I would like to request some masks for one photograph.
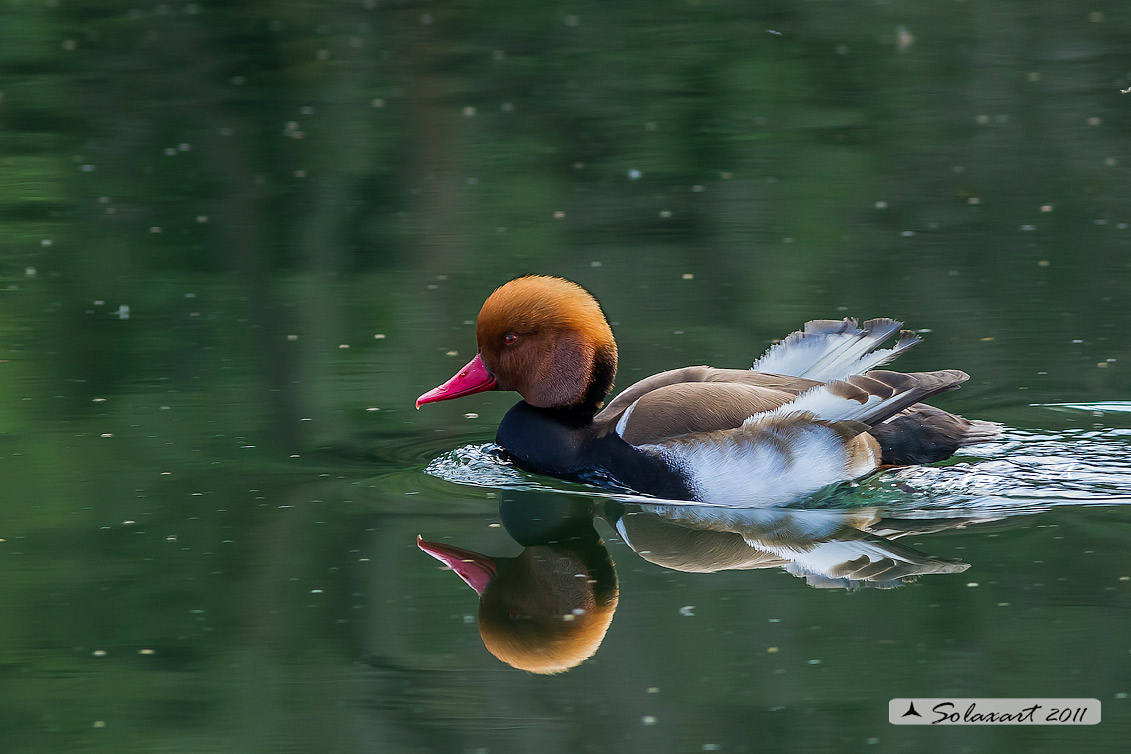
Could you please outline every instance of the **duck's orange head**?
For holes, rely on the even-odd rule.
[[[475,358],[447,382],[420,397],[416,405],[459,397],[492,389],[517,391],[530,405],[546,408],[597,408],[611,387],[616,372],[617,350],[611,329],[597,301],[583,287],[562,278],[543,276],[527,276],[510,281],[493,292],[479,312],[476,333],[479,351]]]

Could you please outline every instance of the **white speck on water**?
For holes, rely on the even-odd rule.
[[[103,657],[107,656],[107,650],[95,650],[92,652],[92,656],[97,657]]]
[[[906,230],[901,232],[901,236],[904,237],[910,237],[915,235],[915,232],[910,230]]]
[[[656,724],[657,720],[655,716],[650,715],[646,715],[641,718],[642,725],[648,726]]]
[[[629,169],[627,172],[627,176],[629,180],[639,180],[642,176],[642,172],[637,169]]]
[[[602,266],[602,262],[598,261],[591,261],[590,263],[590,267],[593,268],[599,268]]]
[[[476,108],[472,106],[465,106],[462,111],[462,114],[466,117],[474,117],[476,114]]]
[[[553,219],[564,219],[566,212],[559,210],[553,213]]]
[[[659,216],[666,219],[672,217],[672,212],[669,210],[662,210],[659,212]]]
[[[385,100],[381,98],[376,98],[370,101],[371,107],[377,108],[381,108],[385,106]]]
[[[874,208],[879,209],[886,209],[888,206],[888,202],[881,200],[879,200],[874,203]]]
[[[692,273],[684,273],[680,276],[682,280],[693,280],[694,278],[694,274]]]
[[[162,232],[162,228],[159,226],[152,226],[149,228],[149,232],[153,234],[158,234]]]
[[[52,239],[41,239],[40,243],[42,247],[50,247],[54,244]]]
[[[469,412],[464,414],[464,418],[469,419],[475,419],[479,418],[479,414],[474,412]]]
[[[1019,227],[1019,230],[1028,232],[1029,231],[1035,231],[1037,226],[1030,224],[1024,224]]]
[[[694,617],[694,606],[687,605],[680,608],[678,612],[681,616],[688,617]]]
[[[571,27],[575,27],[579,26],[580,22],[580,17],[577,15],[567,15],[565,18],[565,24]]]
[[[656,694],[660,692],[660,687],[649,687],[645,689],[645,693],[650,694]]]
[[[366,410],[368,412],[375,412],[380,411],[380,408],[376,407],[367,407]]]
[[[347,344],[339,344],[339,349],[349,349],[351,345]]]
[[[312,589],[311,592],[313,594],[319,594],[323,593],[323,589]]]
[[[914,35],[904,26],[899,26],[896,30],[896,47],[898,52],[902,53],[909,49],[915,41]]]
[[[979,586],[979,582],[969,582],[965,585],[969,588],[975,588]]]
[[[37,271],[35,267],[30,266],[25,268],[25,276],[29,278],[33,278],[37,276]]]
[[[822,660],[818,659],[811,659],[807,661],[809,665],[817,665],[822,664]]]

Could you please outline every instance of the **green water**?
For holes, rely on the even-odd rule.
[[[32,752],[1123,751],[1131,734],[1131,345],[1131,154],[1129,150],[1131,7],[1119,2],[738,2],[283,2],[132,4],[86,0],[6,0],[0,15],[0,752]],[[483,449],[515,396],[496,392],[413,410],[413,398],[447,378],[475,352],[473,321],[483,298],[506,279],[529,272],[566,275],[593,290],[613,322],[620,349],[619,388],[659,370],[697,363],[739,368],[809,318],[893,316],[927,333],[898,369],[963,368],[973,379],[935,404],[1007,425],[1006,436],[940,468],[895,472],[822,505],[876,510],[875,547],[891,540],[930,559],[968,565],[889,589],[824,587],[787,564],[692,574],[621,533],[616,496],[499,467]],[[620,603],[596,654],[563,675],[532,676],[488,654],[476,628],[476,594],[417,548],[416,536],[498,556],[518,556],[533,525],[512,511],[583,507],[615,566]],[[1094,727],[893,728],[886,718],[890,697],[1096,697],[1104,720]]]

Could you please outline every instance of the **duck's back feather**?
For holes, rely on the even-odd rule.
[[[843,320],[814,320],[806,323],[802,330],[794,332],[772,347],[751,365],[752,370],[807,378],[823,382],[841,379],[866,372],[891,361],[904,351],[921,341],[914,332],[899,329],[903,323],[887,318],[867,320],[859,327],[855,319],[847,318]],[[897,330],[900,337],[892,348],[878,349]]]
[[[814,380],[786,375],[771,374],[737,369],[721,369],[704,366],[691,366],[659,373],[636,382],[613,399],[593,418],[601,434],[613,431],[630,407],[647,395],[670,386],[683,386],[677,393],[682,404],[685,400],[693,407],[688,410],[695,414],[694,404],[703,402],[694,397],[700,389],[705,396],[718,387],[716,394],[724,397],[729,404],[740,404],[744,396],[751,401],[749,411],[729,427],[735,427],[752,414],[772,409],[795,396],[820,384]],[[647,430],[637,428],[648,427],[650,408],[637,407],[632,418],[633,430],[647,434]],[[703,428],[728,428],[721,426],[714,426],[717,420],[708,418],[710,409],[703,407]],[[659,402],[651,398],[647,403],[658,410]],[[657,430],[654,441],[662,438],[664,430]],[[755,392],[747,392],[741,388],[752,388]],[[731,390],[729,386],[738,386],[739,390]],[[657,423],[661,425],[665,423],[657,418]]]

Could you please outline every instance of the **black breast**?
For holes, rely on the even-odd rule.
[[[518,466],[534,472],[574,479],[585,467],[585,449],[592,436],[592,423],[577,425],[557,410],[532,407],[523,400],[510,409],[499,425],[496,441]]]
[[[566,479],[599,484],[669,499],[692,500],[694,496],[682,475],[668,465],[662,458],[629,445],[613,432],[598,438],[590,417],[581,417],[561,410],[536,408],[520,401],[504,417],[497,432],[496,441],[517,466],[530,471]]]

